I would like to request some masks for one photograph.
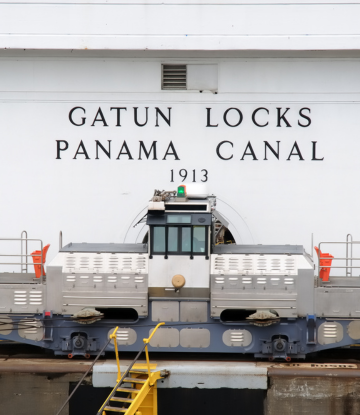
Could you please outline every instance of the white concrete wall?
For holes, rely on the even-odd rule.
[[[191,182],[195,171],[197,181],[205,180],[204,169],[208,172],[208,189],[221,199],[218,206],[228,219],[239,243],[288,243],[303,244],[310,250],[310,234],[315,232],[315,240],[343,240],[349,231],[360,240],[360,223],[358,219],[360,163],[359,114],[360,109],[359,58],[203,58],[124,58],[38,57],[34,54],[9,57],[3,52],[0,59],[0,181],[1,196],[0,236],[18,236],[23,229],[28,230],[30,236],[50,243],[49,260],[55,255],[58,247],[58,231],[64,231],[64,242],[107,242],[140,241],[145,231],[142,225],[134,229],[130,225],[141,216],[154,189],[174,189],[181,180],[179,170],[188,169],[187,182]],[[218,64],[218,93],[191,91],[160,91],[161,66],[164,62]],[[243,121],[237,128],[226,125],[222,117],[228,108],[237,108],[243,113]],[[139,153],[140,140],[148,148],[157,141],[157,160]],[[171,107],[171,126],[160,117],[156,128],[155,106],[168,115],[167,108]],[[143,128],[134,123],[134,107],[139,107],[139,122],[145,122],[145,107],[149,107],[148,122]],[[86,119],[84,126],[74,126],[69,120],[69,111],[75,107],[84,107],[86,114],[80,109],[74,112],[73,119],[78,124],[85,115]],[[268,150],[265,161],[264,140],[276,149],[279,140],[279,160]],[[260,110],[255,119],[261,124],[270,123],[265,127],[258,127],[252,121],[252,112],[259,107],[267,108],[270,114]],[[107,149],[111,139],[111,158],[99,149],[96,160],[96,139]],[[287,107],[286,118],[291,127],[287,127],[284,120],[277,127],[277,107],[283,114]],[[69,148],[57,157],[57,140],[67,141]],[[121,113],[121,127],[117,126],[116,112],[110,107],[127,107]],[[174,144],[179,160],[170,154],[163,160],[170,142]],[[133,159],[125,154],[117,157],[125,140]],[[101,121],[93,122],[100,106],[108,127]],[[237,123],[237,111],[228,112],[228,123]],[[300,108],[310,108],[303,113],[311,118],[311,125],[304,127],[309,122],[299,115]],[[249,141],[257,159],[244,153]],[[207,127],[207,108],[211,108],[211,123],[219,127]],[[75,156],[82,140],[89,159],[82,153]],[[220,155],[230,160],[221,159],[215,150],[221,141],[229,141],[220,147]],[[303,161],[293,148],[296,141],[301,152]],[[312,142],[317,142],[315,156]],[[171,169],[175,174],[171,183]]]
[[[29,0],[21,2],[0,1],[0,48],[13,49],[91,49],[124,50],[334,50],[350,50],[359,49],[360,41],[360,31],[358,22],[360,13],[360,2],[345,3],[332,1],[276,1],[264,0],[255,2],[230,0],[225,2],[211,0],[198,2],[188,0],[172,1],[140,1],[135,3],[120,0],[68,1],[59,2],[42,0],[34,2]]]
[[[226,2],[158,1],[134,3],[114,0],[52,2],[54,1],[0,2],[0,236],[19,236],[22,229],[50,244],[49,260],[56,254],[58,230],[64,231],[64,241],[140,241],[145,231],[142,225],[134,229],[130,225],[140,217],[154,188],[174,188],[180,181],[179,170],[187,169],[187,181],[205,179],[206,170],[210,192],[219,195],[219,208],[231,222],[231,227],[239,243],[296,243],[310,245],[310,233],[315,232],[315,241],[343,239],[349,231],[360,240],[360,226],[357,220],[359,163],[360,29],[358,22],[360,2],[344,3],[332,1],[259,1],[255,3],[230,0]],[[161,67],[162,63],[205,64],[216,65],[218,72],[218,93],[193,91],[161,91]],[[238,107],[244,118],[238,127],[229,127],[224,121],[224,111]],[[157,160],[139,156],[140,140],[148,150],[156,140]],[[160,117],[156,127],[156,106],[166,113],[171,106],[171,127]],[[134,123],[134,107],[138,107],[140,123],[149,107],[149,122],[142,128]],[[75,107],[83,107],[74,112],[75,123],[87,116],[84,126],[74,126],[69,120],[69,111]],[[269,151],[265,161],[264,140],[276,150],[279,141],[279,160]],[[100,150],[96,159],[96,139],[107,149],[111,139],[111,158]],[[265,127],[257,127],[252,120],[253,111],[265,107],[256,116],[259,123],[270,123]],[[93,121],[100,106],[108,125]],[[117,126],[116,111],[110,107],[127,107],[121,113],[121,127]],[[169,155],[163,160],[171,141],[180,160]],[[117,157],[125,140],[133,159],[124,154]],[[68,147],[57,160],[57,140]],[[278,128],[277,112],[283,114],[287,107],[286,118],[291,127],[282,120]],[[229,110],[228,123],[236,124],[236,110]],[[77,153],[82,141],[90,159]],[[207,108],[211,108],[211,123],[217,127],[207,127]],[[303,107],[303,113],[311,118],[311,124],[303,128],[309,122],[298,114]],[[295,141],[304,160],[294,153]],[[249,152],[249,141],[257,160]]]

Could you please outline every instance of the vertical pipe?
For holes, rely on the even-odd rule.
[[[346,241],[346,276],[350,275],[351,278],[352,276],[352,269],[353,245],[353,239],[351,234],[347,234]],[[349,261],[349,248],[348,246],[350,242],[350,272],[348,271]]]
[[[62,231],[60,231],[59,236],[59,252],[62,248]]]
[[[28,264],[28,259],[27,254],[28,256],[27,235],[27,231],[23,230],[21,234],[21,274],[24,270],[27,274],[28,271],[28,267],[27,262]],[[23,235],[25,235],[25,268],[23,268],[24,263],[23,260]]]
[[[117,383],[119,383],[121,379],[121,374],[119,358],[118,354],[117,339],[116,334],[118,330],[119,327],[117,326],[114,331],[110,336],[111,337],[109,338],[114,340],[114,344],[116,359],[118,371]]]
[[[311,254],[311,258],[313,259],[313,252],[314,248],[313,237],[313,233],[311,233],[311,252],[310,250]]]
[[[148,350],[148,344],[146,343],[145,351],[146,357],[147,366],[148,370],[148,376],[150,380],[151,375],[150,364]],[[151,383],[151,379],[150,382],[150,384],[152,387]]]

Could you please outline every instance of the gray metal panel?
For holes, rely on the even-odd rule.
[[[320,325],[318,329],[318,343],[322,345],[331,344],[340,342],[343,338],[344,336],[343,329],[342,325],[336,322],[325,322]]]
[[[184,287],[177,291],[173,288],[153,287],[149,287],[149,298],[155,300],[161,298],[167,298],[190,299],[200,299],[209,300],[210,296],[210,288],[188,288]]]
[[[234,277],[234,275],[211,275],[211,317],[220,317],[223,310],[230,309],[260,310],[267,309],[274,309],[280,317],[290,317],[292,318],[297,316],[297,284],[298,276],[280,276],[275,278],[283,280],[279,285],[272,286],[271,276],[259,275]],[[230,280],[238,277],[238,281],[230,281]],[[233,282],[237,285],[232,285]]]
[[[179,301],[152,301],[152,321],[167,322],[175,322],[179,321]]]
[[[13,321],[9,316],[3,315],[2,315],[0,319],[1,333],[1,335],[9,335],[12,331],[14,327],[13,322]]]
[[[63,281],[62,266],[48,266],[46,271],[47,273],[47,282],[45,287],[46,293],[46,310],[51,310],[55,313],[62,314],[62,295],[64,288]]]
[[[303,245],[252,245],[222,244],[213,246],[213,252],[211,253],[218,254],[282,254],[303,255],[305,252]]]
[[[308,270],[298,269],[298,275],[296,278],[296,284],[298,296],[298,300],[297,305],[298,316],[303,317],[309,314],[314,314],[314,288],[315,282],[313,270]]]
[[[202,213],[196,213],[184,211],[180,213],[178,212],[174,212],[174,215],[187,215],[191,216],[191,225],[205,225],[211,225],[211,220],[212,218],[211,213],[204,212]],[[146,223],[149,225],[170,225],[168,226],[176,225],[176,223],[168,223],[167,218],[168,214],[164,215],[159,214],[155,215],[148,214]],[[184,223],[183,225],[190,225]],[[172,214],[170,212],[169,216]]]
[[[210,332],[208,329],[200,328],[199,329],[195,328],[188,328],[180,330],[180,345],[185,348],[206,348],[210,346]]]
[[[121,346],[122,345],[127,345],[125,346],[131,345],[135,343],[137,339],[137,334],[135,330],[131,328],[129,328],[119,327],[116,333],[116,336],[117,344]],[[111,334],[114,332],[115,328],[114,326],[111,330],[109,330],[107,338],[109,339]],[[111,344],[114,344],[114,340],[111,340]]]
[[[37,313],[42,313],[45,307],[45,285],[39,284],[1,284],[0,296],[1,312],[4,313],[30,313],[28,314]]]
[[[181,301],[180,304],[180,322],[207,322],[207,306],[208,308],[207,302]]]
[[[317,316],[334,317],[360,317],[360,304],[359,300],[360,296],[360,288],[331,288],[319,287],[315,289],[315,308]]]
[[[179,330],[174,328],[159,328],[155,334],[154,335],[150,342],[150,346],[155,347],[168,347],[170,348],[179,346]],[[149,336],[150,336],[154,329],[149,330]]]
[[[21,338],[37,341],[39,341],[43,339],[43,326],[41,321],[36,319],[33,319],[29,317],[30,318],[25,318],[19,321],[18,326],[18,333]]]
[[[119,274],[115,275],[105,274],[100,275],[96,274],[86,273],[72,274],[74,273],[56,273],[61,267],[50,267],[49,278],[48,292],[51,292],[51,299],[57,307],[60,305],[62,313],[73,314],[86,307],[111,308],[132,308],[137,311],[139,316],[143,317],[148,315],[148,303],[147,274]],[[48,307],[53,310],[52,303],[48,302]],[[62,284],[59,289],[59,280]],[[59,305],[59,292],[61,296]],[[140,277],[142,282],[137,282]]]
[[[350,338],[356,340],[360,340],[360,320],[355,320],[350,322],[347,328],[347,332]]]
[[[211,225],[212,219],[212,215],[209,213],[207,213],[203,212],[205,213],[192,214],[192,225]]]
[[[40,283],[40,279],[35,277],[35,273],[13,273],[3,272],[5,273],[0,273],[0,285],[1,283],[8,284],[14,284],[33,283],[38,284]]]
[[[319,278],[318,281],[318,286],[324,287],[325,288],[346,287],[355,287],[359,288],[360,286],[360,278],[358,277],[348,277],[332,276],[330,272],[330,278],[328,282],[324,282],[323,280]]]
[[[161,213],[157,214],[152,214],[148,213],[146,221],[147,226],[148,225],[166,225],[166,216],[163,210]]]
[[[60,250],[60,252],[90,252],[113,253],[148,253],[148,244],[135,244],[103,243],[69,243]]]
[[[148,301],[147,292],[142,292],[118,290],[100,291],[101,290],[85,291],[64,291],[62,293],[62,310],[64,314],[73,314],[84,308],[90,307],[99,308],[131,308],[137,311],[140,317],[144,317],[148,315]]]

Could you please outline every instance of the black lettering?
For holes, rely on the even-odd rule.
[[[293,156],[297,156],[299,157],[299,161],[304,161],[304,158],[303,158],[299,148],[296,141],[295,142],[293,146],[289,156],[287,160],[290,161],[290,157]],[[296,150],[296,152],[293,151]]]
[[[243,116],[241,112],[238,108],[228,108],[225,112],[223,117],[224,121],[227,125],[231,127],[235,127],[241,124],[242,120],[243,120]],[[234,125],[230,124],[227,120],[227,115],[230,110],[234,110],[238,112],[239,117],[239,121],[235,124]]]
[[[57,144],[57,155],[56,159],[61,159],[60,155],[60,151],[64,151],[68,149],[68,142],[64,140],[56,140]],[[61,147],[61,143],[65,143],[65,147],[63,148]]]
[[[111,158],[111,140],[107,140],[109,144],[108,145],[108,150],[106,150],[102,144],[97,140],[95,140],[96,144],[96,158],[94,159],[99,159],[98,154],[98,148],[100,147],[102,151],[106,154],[109,159]]]
[[[324,159],[324,157],[320,158],[316,158],[316,146],[317,142],[316,141],[312,141],[312,161],[323,161]]]
[[[77,150],[73,159],[76,159],[77,155],[85,155],[85,159],[90,159],[88,155],[85,147],[83,143],[83,141],[81,141]],[[80,147],[82,150],[84,151],[80,151]]]
[[[230,155],[232,156],[225,158],[227,157],[223,157],[220,153],[220,149],[223,144],[228,143],[233,147],[233,143],[229,141],[223,141],[221,142],[220,142],[216,148],[216,152],[217,156],[223,160],[229,160],[233,158],[233,155]]]
[[[126,141],[124,141],[119,153],[117,159],[121,159],[120,158],[121,155],[125,155],[125,154],[127,155],[129,160],[133,160],[133,158],[131,154],[127,145]],[[123,149],[125,149],[125,152],[123,152]]]
[[[256,109],[255,109],[252,115],[252,120],[255,125],[259,127],[264,127],[268,125],[270,123],[266,122],[265,124],[261,124],[257,123],[256,119],[255,118],[256,115],[258,111],[263,110],[265,110],[269,115],[269,110],[267,108],[261,107]]]
[[[137,113],[138,107],[133,107],[134,109],[134,121],[136,125],[142,127],[146,125],[148,121],[148,107],[145,107],[146,111],[146,119],[145,123],[141,124],[138,121],[138,117]]]
[[[104,127],[105,125],[107,128],[108,124],[106,122],[105,118],[102,112],[101,108],[100,106],[97,112],[92,125],[90,126],[94,126],[95,124],[95,122],[102,122]],[[100,117],[98,120],[98,116]]]
[[[83,117],[80,119],[82,120],[80,124],[75,123],[73,119],[72,118],[73,112],[78,109],[82,109],[85,115],[86,112],[84,108],[82,107],[75,107],[71,109],[69,113],[69,119],[72,124],[76,126],[81,126],[85,124],[86,119],[87,118]]]
[[[156,113],[156,127],[159,127],[158,120],[158,115],[160,114],[161,116],[169,126],[171,126],[170,125],[171,107],[168,107],[168,118],[166,118],[166,117],[161,110],[157,107],[155,107]]]
[[[285,117],[285,115],[290,109],[291,108],[286,108],[285,112],[282,115],[281,113],[281,109],[283,108],[279,107],[281,108],[277,108],[277,127],[281,127],[281,120],[282,120],[286,123],[286,127],[291,127],[290,123],[288,121]]]
[[[253,158],[253,160],[259,160],[256,157],[256,156],[250,142],[250,140],[247,145],[243,154],[243,158],[242,156],[241,160],[244,160],[244,157],[247,155],[251,155]],[[248,154],[247,150],[251,151]]]
[[[152,150],[153,152],[153,160],[157,160],[156,153],[156,142],[158,141],[153,141],[153,142],[148,152],[147,150],[143,142],[144,141],[139,141],[140,144],[139,149],[139,160],[143,160],[141,158],[141,150],[143,150],[147,159],[149,159],[149,157]]]
[[[211,109],[213,108],[206,108],[207,112],[207,123],[206,127],[218,127],[218,124],[214,125],[211,124]]]
[[[275,156],[279,161],[279,145],[280,141],[276,141],[277,143],[277,153],[270,144],[266,141],[264,141],[265,145],[265,156],[264,160],[268,160],[267,157],[267,148],[269,148],[271,152],[275,155]]]
[[[110,111],[114,109],[116,110],[117,114],[117,122],[116,126],[121,126],[120,121],[120,111],[123,110],[127,111],[127,108],[125,107],[112,107],[111,106]]]
[[[166,160],[166,157],[169,155],[173,155],[175,158],[175,160],[180,160],[177,154],[174,146],[172,142],[173,141],[171,141],[165,154],[164,158],[161,160]],[[172,152],[169,151],[171,148]]]
[[[310,115],[311,111],[310,108],[307,108],[305,107],[300,109],[299,114],[302,118],[306,119],[309,122],[305,125],[300,123],[300,121],[298,121],[298,125],[302,127],[306,127],[310,126],[311,122],[311,121],[310,117],[307,116],[303,114],[303,110],[308,110]]]

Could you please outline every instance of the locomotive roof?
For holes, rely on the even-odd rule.
[[[147,253],[148,249],[147,244],[135,243],[74,243],[70,243],[60,249],[60,252],[80,252],[103,253]]]
[[[222,244],[214,246],[213,253],[216,254],[269,254],[278,255],[282,254],[301,255],[305,253],[304,247],[301,245],[248,245],[226,244]]]

